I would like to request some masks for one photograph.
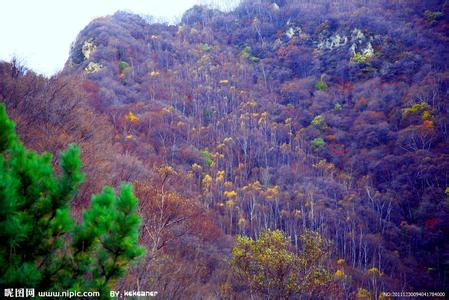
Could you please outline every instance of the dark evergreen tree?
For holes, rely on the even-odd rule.
[[[53,157],[48,153],[38,154],[25,148],[15,133],[15,123],[8,118],[4,105],[0,104],[0,284],[0,288],[31,287],[39,291],[64,290],[91,291],[101,291],[102,298],[109,297],[109,289],[124,273],[130,263],[144,253],[144,249],[138,245],[138,232],[140,224],[140,217],[137,213],[137,199],[133,193],[131,184],[123,184],[119,195],[116,195],[113,188],[105,187],[102,193],[93,196],[91,207],[83,212],[83,221],[78,224],[72,219],[70,203],[84,179],[78,146],[72,145],[59,156],[60,172],[55,176],[51,162]]]

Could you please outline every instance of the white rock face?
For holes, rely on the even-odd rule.
[[[289,27],[285,33],[286,36],[290,39],[292,39],[297,33],[298,35],[302,33],[302,31],[301,27]]]
[[[367,47],[363,49],[362,50],[362,54],[366,57],[370,57],[374,56],[374,50],[372,46],[371,42],[368,42]]]
[[[360,29],[356,28],[352,30],[351,37],[351,46],[349,49],[349,51],[352,58],[356,53],[357,52],[361,54],[365,57],[370,57],[374,56],[374,50],[370,41],[374,40],[373,39],[372,37],[367,38],[363,32]],[[377,38],[381,38],[378,35]]]
[[[96,50],[96,46],[93,41],[94,40],[85,40],[82,47],[82,52],[86,60],[88,60],[93,52]]]
[[[362,31],[358,28],[354,28],[351,32],[349,37],[341,33],[335,33],[330,37],[326,39],[320,39],[317,46],[318,50],[332,50],[344,46],[349,43],[350,43],[349,53],[352,58],[357,51],[366,57],[370,57],[374,56],[374,50],[371,43],[372,37],[368,39]]]
[[[356,51],[356,45],[354,42],[349,49],[350,55],[352,57],[355,55]]]
[[[290,27],[286,32],[287,33],[285,33],[288,38],[290,39],[294,36],[295,32],[294,28]]]
[[[359,42],[365,39],[365,36],[361,30],[357,28],[355,28],[352,32],[351,37],[352,41],[359,41]]]
[[[84,69],[85,72],[89,74],[94,73],[100,71],[103,67],[102,65],[94,62],[90,62]]]
[[[335,34],[329,38],[325,40],[320,41],[317,47],[321,50],[326,49],[330,50],[346,45],[348,41],[348,37],[343,35],[337,34]]]

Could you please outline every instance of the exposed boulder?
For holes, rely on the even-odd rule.
[[[91,39],[84,41],[83,45],[82,46],[82,50],[81,48],[82,54],[83,54],[85,59],[88,60],[93,52],[96,50],[96,46],[93,40]]]

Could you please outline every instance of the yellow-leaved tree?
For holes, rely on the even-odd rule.
[[[280,230],[273,231],[269,230],[261,232],[260,238],[255,240],[245,236],[237,236],[235,248],[233,246],[231,264],[239,280],[243,280],[249,287],[251,292],[270,299],[284,299],[304,295],[315,297],[322,295],[327,292],[331,282],[332,276],[325,266],[325,262],[328,256],[330,243],[315,232],[307,231],[300,236],[302,243],[302,249],[298,254],[290,249],[290,239]]]

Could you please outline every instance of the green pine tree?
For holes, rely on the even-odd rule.
[[[67,290],[90,291],[100,291],[103,298],[109,298],[109,289],[125,272],[129,264],[144,253],[144,249],[138,245],[138,232],[140,224],[140,217],[137,212],[137,199],[134,195],[130,184],[123,184],[119,195],[116,195],[113,188],[107,187],[99,194],[92,197],[91,207],[83,212],[83,221],[78,224],[71,218],[70,204],[84,178],[84,174],[81,172],[80,149],[73,144],[60,154],[60,172],[55,176],[51,162],[53,157],[48,153],[38,154],[25,148],[15,133],[15,123],[8,118],[4,105],[0,103],[0,288],[31,287],[39,291],[58,291]]]

